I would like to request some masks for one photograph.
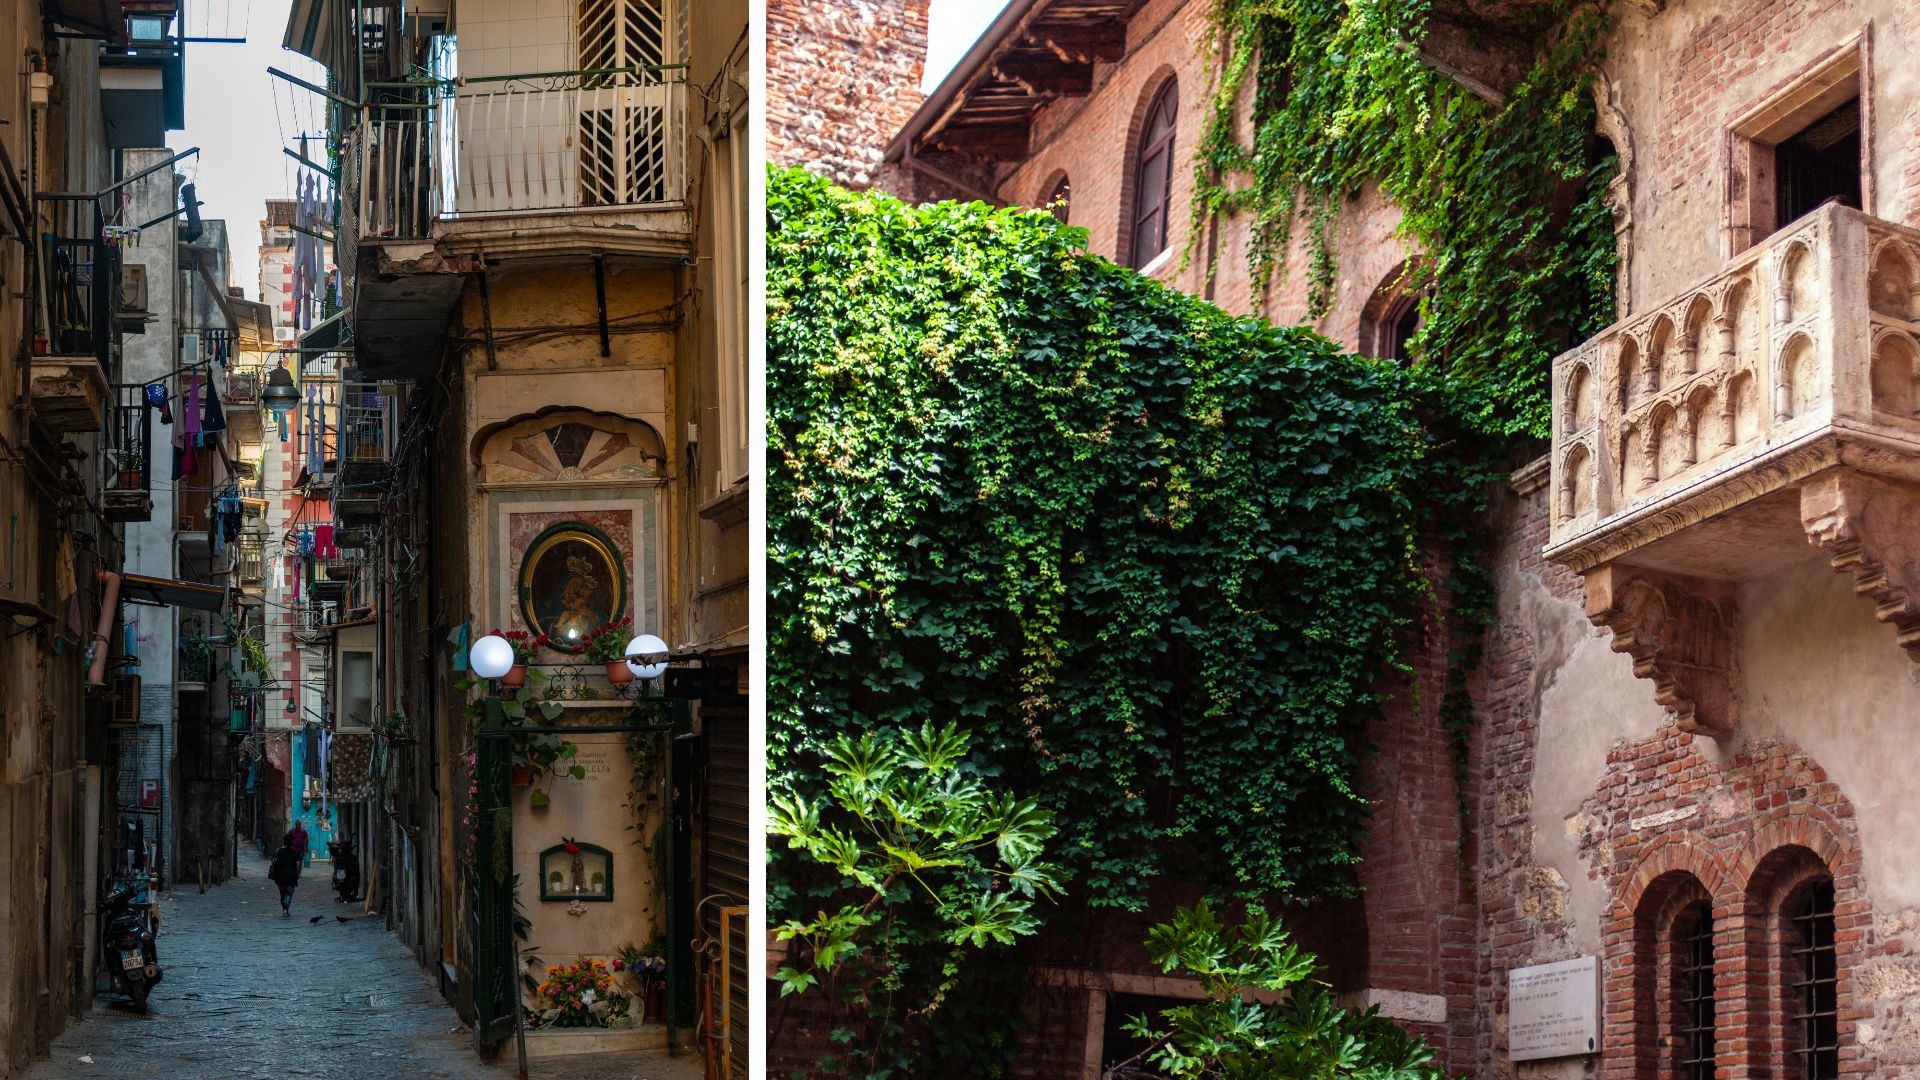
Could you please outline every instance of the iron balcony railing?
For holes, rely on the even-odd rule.
[[[386,239],[428,239],[437,221],[501,214],[596,209],[629,209],[681,203],[685,192],[685,86],[674,71],[620,72],[470,82],[449,87],[430,103],[393,105],[372,110],[350,135],[346,186],[353,194],[358,236]]]
[[[388,462],[391,458],[396,425],[394,395],[381,391],[379,383],[350,382],[341,384],[339,396],[340,408],[339,427],[342,470],[350,463]]]
[[[151,451],[151,423],[142,385],[124,385],[117,388],[117,399],[114,409],[114,440],[106,455],[109,467],[105,485],[105,490],[150,493],[152,484]]]
[[[236,544],[235,571],[238,582],[243,586],[256,587],[265,583],[265,538],[257,535],[244,535]]]

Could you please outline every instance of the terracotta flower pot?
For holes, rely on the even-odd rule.
[[[518,688],[525,684],[528,672],[528,665],[523,663],[516,663],[510,667],[509,671],[500,680],[501,685],[508,688]]]
[[[532,766],[520,765],[513,765],[510,771],[511,785],[517,788],[531,787],[533,776]]]
[[[623,659],[606,663],[605,667],[608,680],[611,684],[620,685],[631,683],[634,677],[631,669]]]

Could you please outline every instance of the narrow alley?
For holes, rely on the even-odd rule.
[[[103,995],[88,1016],[54,1040],[50,1057],[25,1074],[32,1080],[144,1076],[243,1080],[291,1078],[509,1078],[517,1072],[511,1040],[492,1064],[477,1061],[469,1032],[377,915],[361,916],[361,905],[334,903],[326,863],[317,861],[301,878],[291,918],[281,918],[265,860],[243,851],[239,876],[202,894],[185,884],[163,903],[158,952],[166,976],[153,990],[148,1014],[142,1016],[111,995]],[[694,1080],[703,1074],[698,1054],[651,1053],[541,1057],[529,1071],[558,1080]]]

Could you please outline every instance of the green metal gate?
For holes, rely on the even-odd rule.
[[[514,938],[516,877],[512,871],[511,738],[521,735],[618,733],[657,740],[655,760],[668,765],[669,806],[662,842],[667,845],[665,863],[671,869],[664,883],[667,919],[666,1022],[669,1048],[677,1047],[678,1030],[693,1022],[694,976],[691,954],[690,809],[688,797],[688,756],[679,735],[690,731],[688,701],[670,698],[643,698],[633,702],[632,722],[608,725],[506,726],[498,697],[488,697],[481,727],[476,733],[476,845],[473,875],[476,1041],[485,1052],[515,1035],[518,1019],[521,966]]]

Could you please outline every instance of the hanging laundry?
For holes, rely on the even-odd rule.
[[[183,430],[188,435],[197,435],[201,430],[201,416],[198,371],[188,374],[188,385],[183,413]]]
[[[214,380],[209,379],[203,414],[200,425],[202,432],[217,432],[226,430],[227,424]]]
[[[337,557],[337,550],[333,545],[333,539],[334,527],[330,524],[316,526],[314,533],[314,552],[319,558],[328,559]]]

